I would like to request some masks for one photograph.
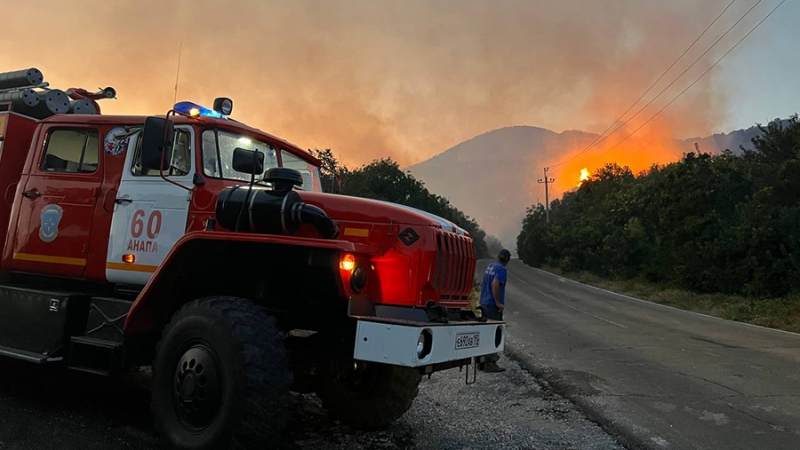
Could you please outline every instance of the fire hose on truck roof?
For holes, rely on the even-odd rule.
[[[82,114],[87,115],[100,114],[100,107],[95,100],[115,98],[117,93],[112,87],[100,88],[98,92],[92,92],[78,88],[71,88],[65,91],[58,89],[50,89],[49,83],[45,82],[42,72],[35,68],[30,68],[10,72],[0,73],[0,103],[10,103],[10,110],[17,113],[37,119],[44,119],[57,114]]]

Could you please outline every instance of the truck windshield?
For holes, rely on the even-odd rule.
[[[322,192],[319,168],[314,165],[309,163],[297,156],[282,148],[281,153],[281,158],[282,166],[299,171],[303,178],[303,183],[299,188],[307,191]]]
[[[256,150],[264,154],[264,171],[279,166],[277,151],[271,144],[255,140],[243,135],[220,130],[208,129],[203,132],[202,139],[203,172],[207,177],[250,182],[250,175],[233,170],[232,165],[233,155],[235,148],[241,148],[249,150]],[[294,155],[287,150],[281,148],[281,156],[284,167],[288,167],[299,171],[303,178],[303,183],[298,189],[318,192],[322,191],[319,171],[317,167]],[[264,173],[256,174],[256,180],[263,179]]]
[[[203,171],[206,176],[231,180],[250,181],[250,175],[233,170],[232,166],[234,149],[239,148],[250,150],[256,150],[264,154],[264,171],[270,168],[278,167],[277,151],[270,144],[254,140],[244,136],[220,130],[205,130],[202,135],[202,142]],[[257,180],[263,178],[263,173],[255,175]]]

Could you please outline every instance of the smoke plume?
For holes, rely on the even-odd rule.
[[[719,12],[728,1],[561,0],[557,1],[506,0],[502,2],[467,0],[404,1],[362,0],[335,1],[181,0],[177,1],[125,0],[110,2],[102,0],[15,2],[4,0],[4,16],[18,19],[6,21],[1,39],[0,69],[9,70],[32,66],[39,67],[56,88],[114,86],[120,99],[103,105],[105,113],[153,114],[166,112],[173,100],[179,42],[184,43],[178,98],[209,104],[216,95],[235,99],[235,118],[306,147],[331,147],[351,165],[390,155],[404,165],[414,164],[479,133],[509,125],[530,124],[555,130],[576,129],[601,132]],[[707,78],[685,99],[670,108],[667,121],[656,122],[667,134],[696,135],[706,133],[722,118],[722,100],[713,88],[713,78]]]

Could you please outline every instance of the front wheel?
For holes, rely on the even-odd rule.
[[[157,431],[171,449],[190,450],[259,448],[275,442],[286,423],[290,398],[289,389],[291,382],[284,334],[278,329],[275,319],[269,316],[264,308],[244,299],[231,297],[211,297],[189,303],[179,310],[165,328],[162,339],[157,346],[153,369],[151,406]]]
[[[421,374],[416,369],[383,364],[349,360],[344,360],[330,363],[326,369],[318,394],[325,408],[337,419],[354,428],[361,429],[373,429],[387,426],[402,416],[411,406],[418,393],[418,387],[421,381]]]

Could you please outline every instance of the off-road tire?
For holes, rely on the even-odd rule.
[[[418,387],[422,377],[416,369],[376,363],[366,363],[371,365],[375,372],[369,385],[356,391],[346,384],[339,382],[331,369],[327,371],[318,392],[324,408],[335,418],[353,428],[365,430],[386,427],[401,417],[412,405],[418,394]]]
[[[152,400],[151,405],[155,426],[162,440],[169,448],[184,450],[271,448],[279,447],[280,433],[286,424],[291,397],[289,391],[291,380],[285,343],[285,334],[278,329],[275,319],[263,308],[245,299],[230,297],[208,297],[188,303],[175,313],[163,331],[162,338],[158,344],[152,370]],[[184,392],[193,392],[200,383],[192,381],[191,386],[183,392],[179,375],[184,376],[179,366],[198,345],[207,353],[200,355],[212,360],[219,377],[215,406],[206,408],[213,419],[204,418],[207,425],[187,422],[184,405]],[[199,386],[195,396],[201,395]],[[195,408],[191,403],[186,409]],[[211,370],[203,369],[207,375]]]

